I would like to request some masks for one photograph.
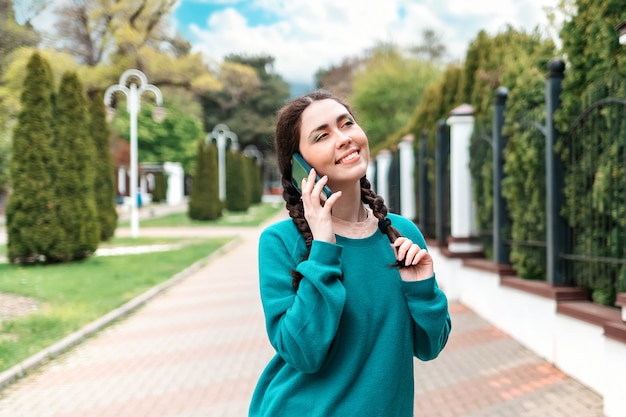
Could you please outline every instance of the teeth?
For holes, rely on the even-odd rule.
[[[339,160],[338,163],[341,163],[349,161],[357,157],[358,155],[359,154],[355,151],[349,155]]]

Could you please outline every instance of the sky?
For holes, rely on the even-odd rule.
[[[173,30],[181,33],[193,46],[193,51],[202,53],[208,62],[219,62],[228,54],[269,55],[275,58],[274,70],[291,84],[313,85],[315,72],[341,63],[344,58],[359,56],[378,42],[391,42],[402,47],[418,44],[425,29],[432,29],[439,35],[447,49],[449,60],[463,60],[468,46],[482,28],[493,36],[508,25],[529,31],[537,27],[547,29],[546,6],[553,7],[559,0],[300,0],[181,0],[176,7],[172,23]],[[47,27],[52,24],[50,15],[47,11],[32,22],[37,26]],[[56,3],[64,0],[52,0]]]
[[[275,58],[274,70],[291,83],[313,84],[314,74],[318,69],[340,64],[344,58],[358,56],[378,42],[392,42],[400,46],[409,46],[421,42],[423,29],[432,29],[440,35],[448,51],[448,58],[462,60],[469,44],[482,28],[492,35],[505,28],[507,24],[530,31],[536,27],[547,28],[545,6],[553,7],[558,0],[300,0],[182,0],[175,12],[177,28],[193,45],[193,49],[218,60],[231,53],[252,54],[269,54]]]

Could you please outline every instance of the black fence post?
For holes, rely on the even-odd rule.
[[[428,230],[428,198],[429,194],[427,172],[427,166],[426,162],[427,154],[427,132],[424,128],[421,133],[418,157],[418,194],[419,201],[418,214],[420,227],[422,231],[433,232]]]
[[[562,81],[564,77],[565,63],[559,59],[552,59],[548,65],[549,72],[546,83],[546,222],[546,252],[547,282],[552,285],[561,285],[566,284],[566,280],[563,261],[560,256],[564,252],[567,238],[567,225],[564,218],[559,214],[564,200],[563,190],[564,184],[564,167],[562,161],[555,151],[555,145],[558,139],[558,133],[554,121],[554,114],[561,105]]]
[[[506,101],[508,97],[508,89],[501,87],[496,90],[494,112],[492,141],[493,139],[493,240],[494,262],[497,264],[509,264],[509,254],[505,246],[503,233],[507,219],[505,202],[502,193],[503,166],[504,162],[503,150],[505,146],[505,139],[503,135],[503,128],[505,116]]]
[[[400,153],[397,149],[391,152],[391,162],[389,167],[388,184],[388,200],[387,205],[390,211],[397,214],[401,214],[400,191],[400,184],[401,180],[400,175]]]
[[[436,212],[436,241],[439,246],[444,246],[446,242],[445,229],[445,218],[446,208],[444,207],[445,201],[445,186],[444,181],[447,177],[446,171],[449,151],[448,147],[449,139],[449,131],[448,126],[445,120],[439,120],[437,125],[436,142],[436,152],[435,156],[436,162],[435,188]]]

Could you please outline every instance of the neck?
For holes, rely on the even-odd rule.
[[[357,191],[350,192],[346,190],[342,190],[342,197],[337,201],[333,207],[332,213],[333,217],[350,222],[361,222],[367,220],[367,212],[363,204],[360,199],[360,187]]]

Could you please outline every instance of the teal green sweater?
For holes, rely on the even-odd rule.
[[[414,387],[413,356],[425,361],[436,358],[446,344],[451,328],[446,296],[438,287],[434,276],[424,281],[406,282],[401,280],[397,268],[390,267],[395,261],[394,252],[387,237],[377,230],[372,236],[362,239],[349,239],[338,235],[336,245],[314,240],[308,260],[301,261],[306,251],[304,241],[290,218],[264,229],[259,242],[260,293],[265,314],[268,337],[276,353],[260,377],[250,405],[249,416],[280,417],[318,416],[323,417],[413,417]],[[390,213],[391,222],[404,235],[422,247],[427,247],[422,234],[411,221]],[[303,275],[298,291],[293,291],[291,273],[293,268]]]

